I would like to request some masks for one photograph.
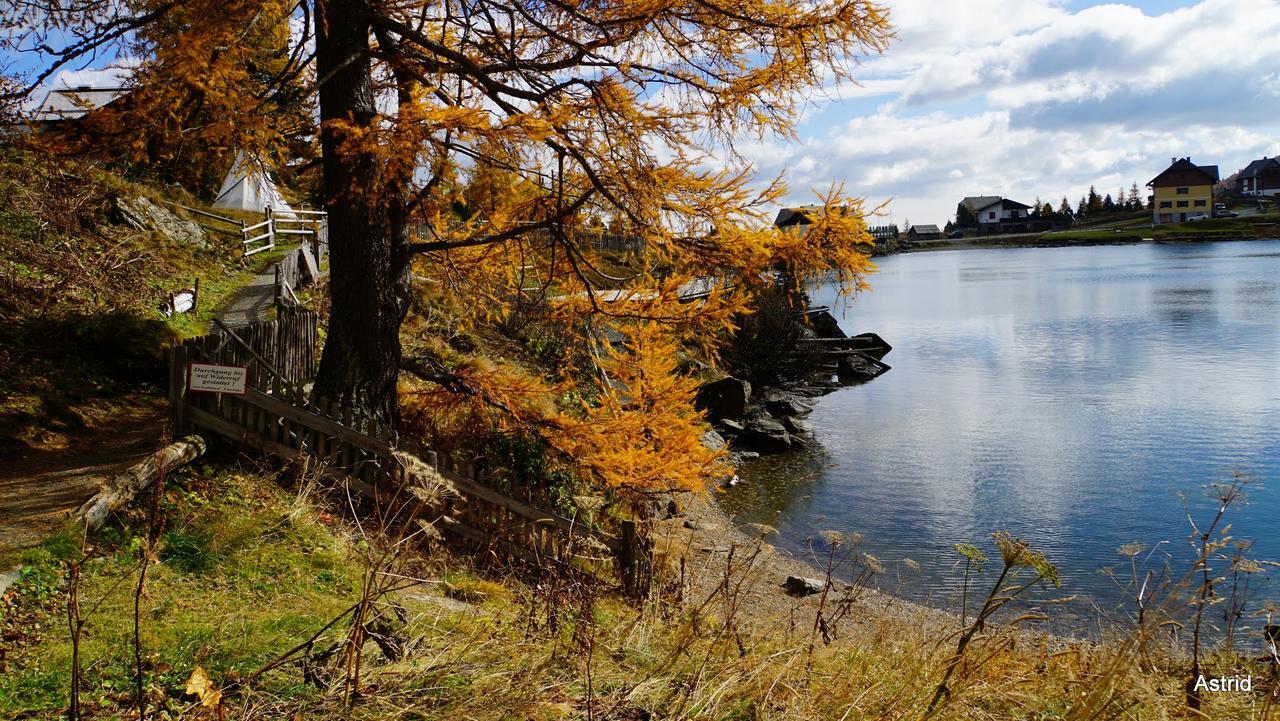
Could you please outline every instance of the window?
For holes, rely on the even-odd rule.
[[[1183,200],[1179,200],[1175,206],[1179,208],[1184,208],[1189,207],[1189,201]]]
[[[1159,205],[1160,208],[1171,208],[1172,206],[1172,201],[1161,201]]]
[[[996,212],[992,211],[988,213],[988,219],[991,220],[995,220],[996,218]]]
[[[1194,207],[1207,207],[1207,201],[1202,199],[1194,200]]]
[[[1189,187],[1179,187],[1175,190],[1177,194],[1182,195],[1189,194]]]

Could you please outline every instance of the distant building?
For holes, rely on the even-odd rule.
[[[913,241],[942,239],[944,235],[942,231],[938,226],[931,224],[924,224],[920,225],[913,225],[908,231],[908,238]]]
[[[1005,198],[998,198],[984,206],[975,211],[980,228],[999,227],[1003,230],[1003,226],[1011,223],[1025,225],[1031,211],[1031,206]]]
[[[1187,158],[1173,158],[1170,166],[1146,184],[1153,189],[1153,223],[1160,224],[1185,222],[1189,216],[1201,213],[1211,214],[1213,206],[1213,188],[1219,179],[1218,166],[1197,166]]]
[[[1237,174],[1235,190],[1241,194],[1255,196],[1280,196],[1280,157],[1263,158],[1253,161]]]
[[[774,225],[782,230],[800,235],[806,233],[813,222],[813,218],[820,216],[824,211],[824,206],[813,204],[781,209],[775,219]],[[844,213],[848,209],[844,207],[832,208],[838,213]]]
[[[822,208],[821,206],[813,205],[808,205],[781,209],[775,219],[774,226],[785,231],[801,235],[808,231],[808,226],[812,224],[811,215]]]

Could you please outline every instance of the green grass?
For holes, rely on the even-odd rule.
[[[361,572],[351,549],[267,479],[229,470],[189,476],[165,496],[166,531],[162,537],[158,562],[149,569],[142,625],[149,684],[159,695],[178,692],[197,663],[219,680],[250,673],[343,611],[356,596]],[[66,703],[72,648],[67,636],[62,606],[68,560],[80,554],[74,533],[58,534],[37,548],[22,553],[23,579],[18,583],[15,601],[6,607],[0,625],[31,630],[23,643],[8,653],[8,671],[0,675],[0,717],[55,718]],[[80,653],[84,661],[86,692],[82,698],[102,719],[125,713],[132,685],[132,595],[143,540],[132,527],[115,527],[104,532],[95,557],[84,565],[80,602],[86,622]],[[316,693],[288,674],[268,679],[263,689],[283,698]]]

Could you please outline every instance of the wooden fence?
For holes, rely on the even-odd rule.
[[[383,422],[327,399],[313,397],[304,384],[315,375],[318,319],[313,312],[282,307],[279,318],[191,339],[172,348],[170,379],[171,414],[176,434],[196,429],[216,434],[237,443],[287,459],[305,456],[358,492],[382,497],[413,482],[408,466],[421,462],[434,468],[458,492],[428,510],[441,529],[457,538],[541,565],[550,562],[598,575],[615,568],[627,593],[638,598],[648,594],[652,548],[631,523],[624,524],[621,537],[606,534],[591,525],[538,508],[501,490],[479,463],[428,453],[423,461],[398,451],[396,433]],[[247,367],[248,387],[244,395],[190,391],[187,384],[191,362]]]

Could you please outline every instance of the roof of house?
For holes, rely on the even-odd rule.
[[[975,212],[992,204],[1000,200],[1000,196],[967,196],[960,202],[964,205],[971,211]]]
[[[1280,169],[1280,157],[1276,157],[1268,158],[1264,158],[1253,161],[1238,174],[1237,178],[1251,178],[1256,177],[1261,174],[1264,170],[1271,169]]]
[[[931,224],[923,224],[919,225],[913,225],[908,232],[911,233],[913,232],[917,234],[939,234],[942,232],[937,225]]]
[[[1217,165],[1210,165],[1198,166],[1191,162],[1189,157],[1179,159],[1175,158],[1167,169],[1148,182],[1146,186],[1157,187],[1165,187],[1178,185],[1201,184],[1210,184],[1217,183],[1219,179],[1219,170]],[[1191,183],[1198,179],[1201,183]]]
[[[825,210],[823,205],[810,204],[802,206],[781,209],[775,219],[775,226],[781,228],[797,225],[812,223],[812,216],[819,215]],[[838,213],[847,212],[847,207],[841,206],[832,209]]]
[[[1025,209],[1029,209],[1032,207],[1006,198],[996,198],[991,202],[984,206],[979,207],[977,210],[980,212],[992,207],[999,205],[1002,210]]]
[[[107,105],[127,93],[126,89],[118,87],[108,87],[96,88],[88,86],[81,86],[74,88],[51,89],[35,113],[35,120],[51,121],[81,118],[89,112]]]

